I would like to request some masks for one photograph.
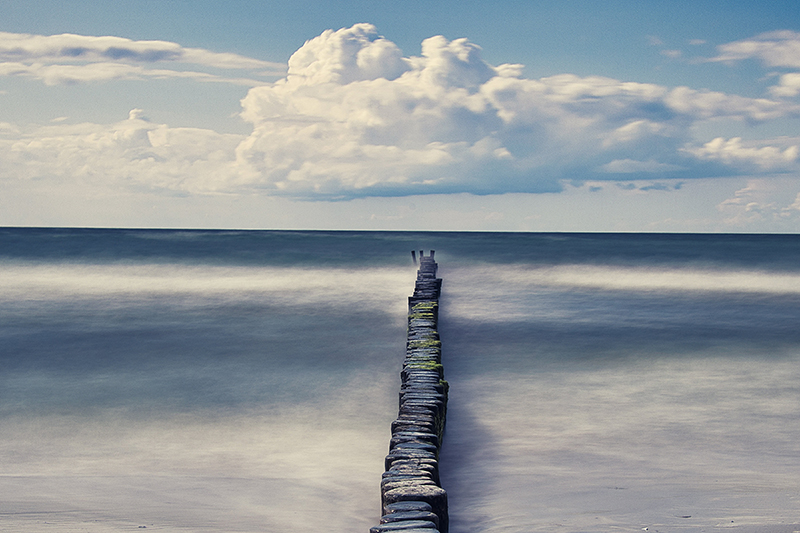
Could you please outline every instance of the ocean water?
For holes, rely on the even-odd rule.
[[[800,532],[800,235],[685,235],[115,230],[0,228],[0,531],[114,532],[132,530],[234,532],[367,531],[379,518],[379,484],[397,400],[405,337],[406,301],[416,278],[409,250],[435,249],[443,284],[440,321],[446,378],[451,383],[447,430],[441,456],[442,482],[449,495],[452,533],[651,531]]]

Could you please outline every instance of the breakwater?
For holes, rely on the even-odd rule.
[[[370,533],[401,531],[405,533],[448,533],[447,493],[440,485],[438,459],[445,426],[448,388],[441,362],[441,343],[438,331],[438,311],[442,280],[437,277],[437,267],[432,250],[427,257],[420,251],[418,272],[413,295],[409,297],[408,330],[405,359],[402,366],[398,416],[392,423],[390,444],[381,483],[382,515],[379,525],[371,528]]]

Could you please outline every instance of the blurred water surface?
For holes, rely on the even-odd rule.
[[[789,235],[650,235],[117,230],[4,228],[0,234],[0,523],[10,531],[120,531],[141,526],[164,531],[366,531],[378,520],[380,476],[396,402],[405,337],[406,297],[413,291],[414,271],[409,250],[435,249],[444,282],[440,326],[451,396],[442,462],[454,533],[553,531],[706,531],[716,528],[792,530],[800,520],[800,327],[800,238]]]

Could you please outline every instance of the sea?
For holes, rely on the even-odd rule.
[[[139,530],[175,532],[367,532],[380,518],[380,479],[396,409],[406,334],[407,297],[413,292],[416,268],[409,253],[434,250],[443,284],[439,321],[445,376],[450,385],[447,426],[440,459],[442,484],[449,496],[451,533],[606,532],[800,532],[800,235],[383,232],[0,228],[0,531],[97,533]]]

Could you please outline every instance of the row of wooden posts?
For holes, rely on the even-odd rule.
[[[420,250],[418,273],[413,296],[409,297],[408,330],[405,359],[402,367],[398,416],[391,425],[392,434],[381,483],[382,515],[379,525],[370,529],[371,533],[386,533],[398,531],[405,533],[448,533],[447,492],[440,486],[438,460],[445,426],[448,388],[441,362],[441,343],[438,331],[438,311],[442,280],[437,277],[437,267],[432,250],[428,257]],[[413,260],[417,262],[416,253],[412,252]]]

